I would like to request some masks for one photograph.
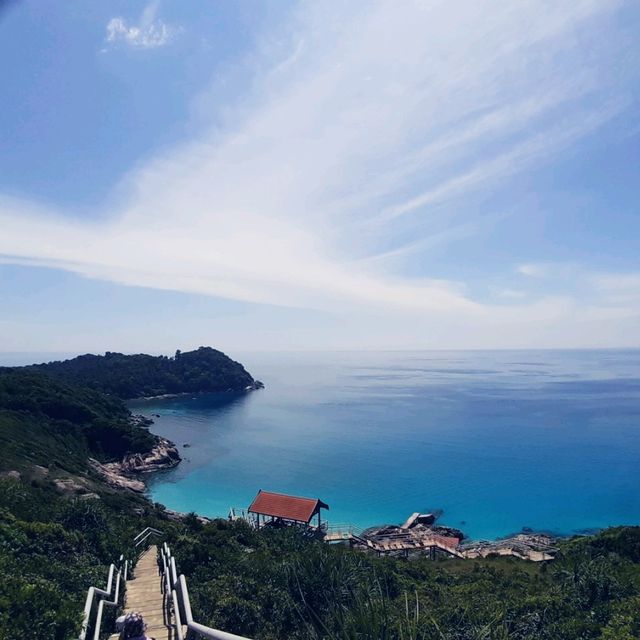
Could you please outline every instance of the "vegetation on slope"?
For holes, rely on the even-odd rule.
[[[159,525],[154,509],[141,499],[105,492],[100,499],[83,499],[60,496],[46,479],[28,482],[5,478],[0,480],[0,639],[5,640],[23,640],[28,637],[43,640],[66,640],[78,636],[87,589],[92,585],[104,588],[109,564],[123,554],[133,559],[132,539],[142,526]],[[171,525],[163,521],[162,527],[168,531]]]
[[[108,565],[123,553],[139,528],[157,522],[156,510],[143,498],[133,495],[118,494],[104,484],[87,469],[87,458],[116,459],[131,451],[147,451],[155,442],[155,436],[131,422],[130,413],[122,401],[93,390],[71,385],[33,370],[21,369],[0,369],[0,563],[0,640],[31,638],[62,640],[77,636],[86,591],[90,585],[104,586]],[[75,492],[74,486],[82,488],[83,496],[67,495]]]
[[[105,583],[108,565],[122,553],[133,558],[132,537],[145,526],[154,526],[164,531],[177,559],[179,569],[187,576],[194,614],[203,623],[261,640],[372,640],[573,639],[630,640],[640,637],[640,527],[612,529],[596,536],[564,541],[557,561],[543,566],[506,557],[474,561],[381,559],[344,548],[333,547],[308,539],[295,530],[254,530],[241,523],[218,521],[203,526],[194,516],[177,523],[166,519],[162,509],[135,497],[103,492],[100,500],[71,499],[57,495],[47,482],[29,483],[0,479],[0,639],[9,640],[37,637],[41,640],[62,640],[76,635],[87,587]]]
[[[379,558],[313,541],[293,530],[254,530],[243,524],[218,521],[203,526],[193,515],[178,523],[168,519],[163,509],[134,494],[119,493],[105,486],[85,469],[88,454],[106,458],[147,445],[148,432],[132,425],[122,401],[95,390],[78,387],[33,369],[0,370],[0,468],[5,477],[0,479],[0,640],[16,640],[34,636],[42,640],[63,640],[77,635],[86,589],[91,585],[104,585],[108,565],[123,553],[131,555],[133,536],[147,525],[163,529],[189,584],[195,617],[201,622],[261,640],[367,640],[576,639],[629,640],[640,637],[640,527],[610,529],[596,536],[563,541],[558,559],[549,564],[533,564],[511,558],[476,560],[409,561]],[[57,481],[64,474],[86,482],[92,492],[79,498],[68,494]]]
[[[629,640],[640,637],[640,527],[612,529],[596,536],[562,542],[559,558],[551,564],[534,564],[512,558],[473,560],[410,561],[378,558],[308,540],[292,531],[255,531],[245,526],[219,521],[201,528],[194,522],[191,532],[178,536],[171,544],[181,570],[187,574],[195,615],[206,624],[263,640],[289,639],[446,640],[499,639],[588,639]]]
[[[207,347],[202,347],[189,353],[177,351],[174,357],[154,356],[142,354],[130,355],[108,352],[103,356],[87,354],[72,359],[27,367],[64,381],[83,386],[125,399],[188,392],[206,392],[241,391],[254,384],[254,380],[241,364],[234,361],[220,351]]]
[[[103,460],[119,459],[127,452],[147,451],[155,442],[155,437],[147,431],[131,423],[129,411],[120,400],[89,389],[71,385],[34,371],[22,369],[0,369],[0,444],[3,454],[0,458],[0,469],[16,469],[35,464],[47,466],[55,465],[73,471],[85,468],[88,455]]]

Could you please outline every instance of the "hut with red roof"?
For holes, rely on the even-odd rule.
[[[317,516],[317,526],[321,527],[321,509],[329,509],[328,505],[319,499],[301,497],[265,491],[261,489],[247,511],[256,516],[258,527],[262,524],[278,522],[310,526],[312,519]]]

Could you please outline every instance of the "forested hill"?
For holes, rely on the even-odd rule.
[[[23,369],[44,373],[51,377],[125,399],[188,392],[207,392],[240,391],[261,386],[240,364],[219,351],[208,347],[202,347],[189,353],[177,351],[174,357],[141,354],[131,355],[109,352],[102,356],[87,354],[69,360],[29,366]]]
[[[0,447],[2,451],[0,470],[22,469],[34,465],[54,466],[70,471],[85,470],[88,456],[104,460],[119,460],[127,453],[149,451],[156,441],[155,436],[131,422],[129,411],[121,400],[78,385],[73,385],[32,370],[0,368]]]

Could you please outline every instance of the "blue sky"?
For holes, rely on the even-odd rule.
[[[590,347],[640,347],[640,95],[640,6],[612,0],[429,1],[307,2],[32,2],[24,0],[0,8],[0,66],[4,90],[0,112],[0,351],[171,351],[209,343],[227,350]]]

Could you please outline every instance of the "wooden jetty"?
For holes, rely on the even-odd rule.
[[[417,553],[427,553],[433,557],[439,552],[455,557],[462,557],[458,549],[460,538],[439,535],[438,532],[421,525],[406,529],[402,527],[390,526],[364,532],[360,529],[351,525],[334,525],[328,527],[324,540],[330,543],[348,543],[351,547],[376,553],[378,555],[389,555],[406,556]]]
[[[463,559],[483,558],[492,555],[508,555],[532,561],[545,561],[553,559],[557,551],[552,545],[552,539],[546,536],[531,534],[521,534],[505,540],[490,542],[478,542],[462,544],[464,533],[454,528],[436,525],[437,516],[432,513],[415,512],[401,525],[387,525],[364,530],[351,524],[329,524],[321,520],[321,510],[330,508],[322,500],[276,493],[260,490],[248,509],[229,509],[229,521],[242,520],[257,528],[268,526],[293,526],[303,528],[305,532],[333,544],[347,544],[353,548],[377,554],[402,557],[417,555],[429,555],[433,560],[438,555]]]
[[[536,562],[553,560],[559,549],[553,546],[553,539],[549,536],[538,534],[519,534],[512,537],[501,540],[489,542],[477,542],[464,545],[461,550],[465,558],[484,558],[490,556],[512,556]]]
[[[431,521],[432,514],[423,515],[415,512],[402,526],[392,525],[369,529],[365,531],[351,525],[329,525],[323,540],[329,543],[337,543],[348,544],[353,548],[374,553],[380,556],[384,555],[406,557],[419,554],[427,555],[433,559],[438,555],[463,559],[484,558],[493,555],[512,556],[536,562],[552,560],[558,550],[552,546],[553,540],[547,536],[532,534],[521,534],[508,539],[492,542],[475,542],[462,545],[463,533],[457,530],[423,523]]]

